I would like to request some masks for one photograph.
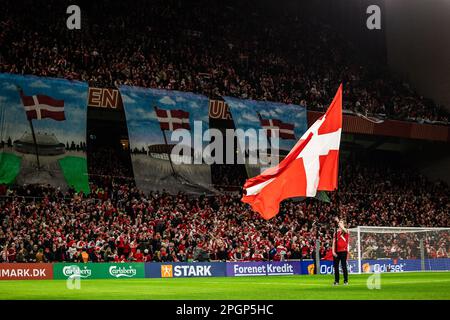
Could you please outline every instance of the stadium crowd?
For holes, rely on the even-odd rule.
[[[331,202],[309,199],[298,201],[285,201],[278,216],[266,222],[239,200],[240,196],[235,193],[225,193],[214,196],[190,197],[182,192],[176,195],[160,192],[145,194],[137,189],[131,181],[109,179],[107,185],[100,185],[98,180],[91,184],[91,191],[88,195],[70,189],[64,192],[49,186],[28,185],[22,186],[0,186],[0,262],[36,262],[59,261],[85,262],[90,261],[213,261],[217,260],[246,261],[301,259],[315,257],[314,244],[316,239],[321,240],[320,255],[322,259],[330,259],[333,229],[332,218],[339,216],[346,219],[350,228],[358,225],[381,226],[415,226],[444,227],[450,224],[449,187],[441,182],[431,182],[409,170],[379,161],[377,166],[349,159],[341,170],[339,192],[330,193]],[[419,255],[418,239],[402,234],[394,235],[369,235],[363,239],[363,254],[365,258],[413,258]],[[427,234],[424,240],[427,258],[450,257],[450,232]]]
[[[211,97],[228,95],[238,97],[300,104],[310,109],[322,110],[327,106],[340,82],[344,83],[344,100],[346,109],[367,115],[376,114],[380,117],[449,123],[449,115],[439,106],[415,93],[408,85],[390,75],[385,68],[365,57],[325,25],[309,17],[303,17],[280,6],[275,10],[265,10],[261,1],[219,1],[197,0],[193,1],[163,0],[151,1],[141,0],[109,2],[93,1],[83,3],[82,30],[68,30],[66,26],[64,1],[48,0],[45,4],[30,0],[19,1],[3,0],[0,15],[0,72],[26,74],[82,80],[96,86],[110,86],[129,85],[197,92]]]
[[[113,181],[117,184],[126,184],[133,180],[131,166],[125,165],[127,158],[125,152],[119,151],[112,147],[103,146],[101,147],[94,148],[88,151],[88,172],[90,172],[90,181],[96,185],[109,188],[113,188]]]

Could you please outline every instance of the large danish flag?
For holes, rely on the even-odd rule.
[[[342,126],[342,83],[326,113],[315,122],[304,134],[285,158],[277,166],[267,169],[260,175],[247,180],[244,186],[244,193],[242,201],[251,205],[253,210],[260,213],[263,218],[270,219],[278,213],[280,203],[285,199],[293,197],[314,197],[318,191],[331,191],[337,188],[339,150]]]
[[[58,100],[53,98],[49,96],[39,94],[31,96],[26,96],[23,92],[21,88],[19,92],[28,120],[37,119],[49,118],[53,119],[57,121],[61,121],[65,120],[64,107],[64,100]]]
[[[161,130],[168,130],[172,131],[178,129],[185,129],[190,130],[189,116],[189,112],[180,109],[172,110],[158,109],[160,108],[155,107],[155,109],[160,126]]]

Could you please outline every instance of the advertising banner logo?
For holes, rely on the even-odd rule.
[[[144,278],[145,273],[144,271],[144,263],[71,263],[73,264],[65,263],[54,263],[54,279],[67,279],[74,276],[79,276],[80,279],[109,279],[132,278]]]
[[[399,259],[395,261],[391,259],[382,259],[378,260],[361,260],[361,268],[363,273],[377,273],[394,272],[417,271],[422,271],[422,261],[419,259],[407,259],[403,260]],[[424,263],[425,271],[446,271],[450,270],[450,259],[425,259]],[[320,263],[320,274],[334,274],[333,261],[326,261],[322,260]],[[311,260],[301,262],[301,274],[312,274],[313,267],[313,263]],[[358,273],[358,260],[348,260],[347,263],[349,273]]]
[[[172,265],[161,265],[161,277],[165,278],[166,277],[173,277],[173,269]]]
[[[325,260],[321,260],[319,270],[320,274],[325,275],[329,275],[334,274],[333,262],[331,261]],[[313,275],[314,273],[314,262],[311,260],[305,260],[301,262],[301,274],[306,274]],[[348,272],[351,273],[356,273],[358,269],[358,266],[357,261],[353,260],[348,260],[347,263]]]
[[[123,277],[127,278],[131,278],[136,276],[137,274],[137,269],[131,265],[129,265],[126,267],[119,266],[115,265],[109,267],[109,274],[114,277],[119,278]]]
[[[315,270],[314,265],[314,263],[312,263],[308,265],[307,268],[307,274],[312,275],[314,274],[314,268]]]
[[[88,278],[92,276],[92,270],[86,265],[81,266],[77,265],[70,265],[68,266],[64,266],[62,270],[63,275],[68,278],[72,276],[78,276],[83,279]]]
[[[216,262],[206,263],[201,262],[197,263],[145,263],[145,276],[148,278],[169,278],[192,277],[221,277],[226,276],[226,268],[224,262]]]
[[[0,263],[0,280],[25,280],[48,279],[53,279],[53,264],[49,264],[29,263],[31,264],[23,263]]]
[[[362,260],[362,271],[367,273],[372,272],[380,273],[389,272],[421,271],[422,271],[422,261],[419,259],[399,259],[395,261],[391,259],[384,260]],[[446,258],[440,259],[424,259],[424,265],[425,271],[446,271],[450,270],[450,259]]]
[[[227,276],[255,276],[278,275],[296,275],[301,274],[301,265],[299,261],[292,262],[231,262],[227,263]]]

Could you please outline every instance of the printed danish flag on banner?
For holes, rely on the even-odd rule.
[[[258,112],[258,116],[260,120],[261,125],[263,129],[267,130],[267,137],[271,138],[272,134],[273,129],[274,130],[278,130],[278,134],[279,138],[286,139],[294,139],[295,141],[294,124],[284,123],[283,121],[276,119],[266,119],[262,118],[260,114]]]
[[[168,130],[172,131],[178,129],[185,129],[190,130],[189,116],[189,112],[180,109],[172,110],[168,110],[162,109],[155,107],[155,109],[160,126],[161,130]]]
[[[279,204],[285,199],[296,197],[314,197],[318,191],[332,191],[337,188],[338,178],[338,165],[339,151],[342,127],[342,83],[326,113],[317,120],[304,134],[285,158],[276,166],[266,170],[260,175],[247,180],[244,185],[244,193],[242,201],[251,205],[252,209],[260,214],[265,219],[269,219],[275,216],[279,210]]]
[[[64,106],[64,100],[58,100],[53,98],[49,96],[38,94],[39,95],[27,96],[25,95],[22,89],[19,90],[20,95],[28,120],[36,119],[38,120],[46,118],[50,118],[59,121],[65,121]]]

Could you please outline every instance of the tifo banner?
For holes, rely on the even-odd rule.
[[[224,120],[232,121],[232,117],[228,106],[225,101],[220,100],[216,99],[211,99],[209,102],[209,117],[213,119],[217,119]]]
[[[0,74],[0,183],[9,184],[15,182],[20,184],[47,183],[64,188],[73,187],[78,191],[89,192],[86,157],[86,110],[87,84],[75,81],[8,74]]]
[[[235,124],[236,129],[240,129],[248,134],[248,141],[255,141],[262,142],[259,135],[259,130],[265,130],[266,145],[275,147],[276,141],[275,134],[278,134],[278,153],[280,157],[284,157],[293,147],[307,129],[307,115],[306,108],[298,105],[264,101],[247,100],[230,97],[223,97],[228,105]],[[249,178],[255,176],[261,173],[262,166],[249,163],[246,165]],[[240,150],[245,153],[254,152],[254,146],[240,144]]]
[[[118,89],[109,88],[105,88],[89,87],[88,94],[88,99],[87,101],[88,107],[99,108],[106,109],[119,110],[123,109],[123,105],[122,100],[120,93]]]
[[[300,261],[284,261],[280,262],[227,262],[226,268],[227,276],[258,276],[291,275],[297,275],[301,274],[301,265]]]
[[[54,275],[54,279],[67,279],[73,276],[79,276],[80,279],[98,279],[145,278],[144,263],[55,263],[53,271]]]
[[[226,262],[199,262],[197,263],[145,263],[145,274],[146,278],[171,278],[194,277],[221,277],[226,276]]]
[[[191,93],[123,86],[119,89],[122,96],[127,122],[133,169],[137,186],[145,191],[165,189],[172,192],[183,191],[188,191],[192,193],[200,193],[209,192],[211,184],[210,167],[202,162],[203,143],[203,132],[208,129],[209,124],[208,109],[208,97]],[[179,151],[172,150],[176,145],[185,147]],[[184,140],[180,135],[188,136]]]
[[[52,264],[26,263],[0,263],[0,280],[32,280],[49,279],[53,279],[53,268]]]

